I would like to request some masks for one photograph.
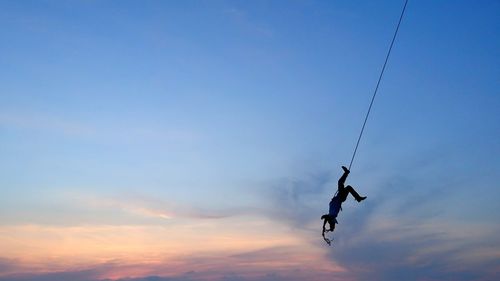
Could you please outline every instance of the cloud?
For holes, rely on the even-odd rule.
[[[109,269],[109,265],[105,264],[94,268],[82,270],[68,271],[64,271],[44,273],[18,274],[3,276],[0,275],[0,281],[69,281],[67,280],[76,281],[94,281],[101,280],[100,275],[104,272]]]
[[[275,32],[270,26],[264,23],[251,18],[248,13],[244,10],[233,6],[228,8],[224,9],[224,14],[228,16],[232,20],[233,24],[235,24],[251,35],[259,37],[269,38],[273,36]]]
[[[56,192],[36,194],[38,199],[43,199],[36,202],[18,200],[15,208],[24,204],[25,208],[10,211],[8,206],[2,206],[7,210],[0,214],[0,225],[25,224],[68,226],[93,225],[163,225],[172,219],[207,220],[214,220],[247,216],[258,216],[265,213],[261,208],[249,206],[233,207],[209,208],[201,206],[189,206],[166,200],[151,198],[141,195],[122,194],[118,195],[101,195],[67,190]]]
[[[319,171],[311,174],[302,178],[288,179],[283,179],[270,184],[264,190],[263,199],[267,201],[267,215],[279,222],[286,222],[295,228],[302,228],[306,225],[314,221],[319,221],[320,216],[325,212],[328,206],[328,201],[333,195],[336,189],[336,180],[331,172],[323,171]]]
[[[447,155],[440,154],[431,156],[427,155],[416,156],[405,165],[389,173],[383,178],[373,181],[362,174],[357,175],[356,182],[361,182],[360,193],[367,191],[368,199],[360,204],[349,198],[343,205],[343,210],[339,216],[339,224],[334,234],[334,243],[325,257],[344,268],[347,276],[356,280],[498,280],[500,269],[500,239],[497,234],[500,230],[499,225],[488,221],[477,222],[462,219],[453,212],[454,196],[470,188],[474,181],[463,176],[451,177],[442,174],[441,167],[447,165]],[[299,179],[283,180],[268,187],[262,196],[270,201],[269,216],[278,222],[288,224],[313,247],[319,246],[314,240],[319,240],[319,217],[327,208],[327,204],[336,185],[336,174],[324,171],[306,175]],[[468,208],[469,212],[474,212],[473,206],[460,202],[464,208]],[[450,194],[450,187],[454,192]]]
[[[200,209],[169,204],[161,200],[142,198],[89,199],[78,196],[86,204],[93,204],[99,208],[120,210],[133,215],[157,219],[151,228],[101,228],[91,232],[89,227],[70,230],[67,237],[95,237],[104,244],[119,241],[143,249],[154,244],[158,255],[164,249],[184,243],[190,247],[181,249],[185,255],[164,262],[156,260],[154,264],[146,264],[129,267],[142,270],[136,279],[122,279],[123,275],[112,277],[124,280],[200,280],[206,277],[216,280],[412,280],[496,280],[500,271],[500,241],[497,234],[500,230],[497,224],[478,223],[457,220],[445,214],[449,196],[440,185],[457,184],[453,180],[449,182],[430,176],[423,181],[417,177],[434,162],[424,165],[420,163],[414,166],[409,175],[404,173],[409,167],[393,173],[399,175],[372,184],[367,200],[360,204],[350,199],[344,204],[344,210],[340,215],[333,247],[329,248],[321,242],[319,216],[326,211],[328,202],[335,190],[338,173],[326,171],[314,172],[301,177],[277,180],[260,187],[262,203],[258,209],[254,206],[219,209]],[[74,274],[74,280],[97,280],[92,271],[80,270],[25,277],[33,279],[7,279],[1,280],[53,280]],[[179,218],[181,223],[188,221],[190,225],[174,224],[164,228],[159,221],[170,221],[164,218]],[[267,235],[266,231],[284,226],[289,229]],[[15,268],[16,264],[6,260],[0,264],[4,268]],[[113,265],[108,271],[124,271],[125,265]],[[216,252],[216,248],[232,248],[231,252]],[[147,244],[142,243],[147,235],[155,234]],[[101,259],[115,255],[115,252],[103,253]],[[252,216],[252,220],[242,222],[241,217]],[[355,182],[367,182],[360,175]],[[367,190],[366,184],[358,188],[363,191]],[[131,236],[139,239],[131,244]],[[88,245],[94,245],[96,241],[91,239]],[[52,235],[56,230],[44,233]],[[175,264],[176,274],[171,264]],[[110,235],[115,232],[123,235]]]
[[[173,143],[192,143],[198,141],[201,137],[199,133],[189,129],[184,128],[172,127],[152,126],[150,120],[142,120],[142,122],[136,120],[130,121],[124,126],[124,121],[110,120],[101,120],[97,123],[93,121],[70,118],[64,114],[50,114],[42,112],[17,110],[17,112],[4,110],[0,114],[0,126],[30,131],[32,132],[61,135],[86,139],[92,141],[96,141],[115,144],[123,143],[128,144],[143,141],[154,141],[160,144],[164,142]]]
[[[0,277],[0,281],[78,281],[111,281],[111,279],[97,279],[87,276],[87,272],[83,271],[79,271],[75,272],[65,272],[35,275],[12,277],[4,278]],[[262,276],[249,278],[236,274],[230,274],[222,276],[215,280],[226,281],[303,281],[302,277],[299,277],[291,275],[282,275],[275,273],[269,273]],[[113,281],[203,281],[208,279],[201,277],[193,277],[188,273],[183,276],[169,277],[153,276],[149,276],[137,278],[133,278],[113,279]]]
[[[0,273],[5,273],[3,274],[14,272],[19,269],[19,262],[14,259],[12,259],[4,258],[0,257]]]
[[[50,116],[45,114],[35,113],[22,113],[5,112],[0,113],[0,126],[23,129],[25,130],[42,131],[72,136],[91,136],[96,133],[94,128],[77,122],[73,122],[61,117]]]
[[[436,220],[431,223],[417,222],[413,220],[406,221],[394,218],[394,221],[384,223],[381,219],[372,218],[362,226],[349,227],[344,230],[334,251],[329,254],[330,258],[346,268],[354,276],[360,280],[479,280],[493,278],[500,267],[500,248],[496,245],[489,254],[480,251],[491,243],[499,245],[500,240],[495,233],[500,229],[488,230],[479,225],[474,232],[470,233],[461,226],[453,226],[452,224]],[[358,221],[350,220],[350,224],[358,225]],[[355,228],[363,230],[359,231]]]
[[[444,211],[448,208],[447,199],[452,196],[441,186],[449,183],[426,178],[426,184],[411,177],[407,178],[401,176],[388,180],[378,192],[363,204],[362,208],[348,209],[342,214],[343,220],[336,234],[335,250],[327,256],[346,268],[352,276],[359,280],[492,280],[497,279],[500,266],[500,241],[497,234],[500,229],[497,225],[458,220]],[[489,248],[489,253],[483,250]]]
[[[92,196],[81,194],[74,194],[69,196],[72,202],[79,202],[79,204],[87,206],[93,209],[104,209],[119,210],[129,214],[139,216],[145,218],[158,218],[167,220],[175,218],[180,219],[210,220],[215,219],[222,219],[243,216],[257,216],[265,213],[261,208],[255,207],[229,207],[216,209],[212,208],[195,207],[191,206],[183,205],[173,202],[136,195],[137,196],[125,195],[127,196],[103,197]]]
[[[6,275],[0,274],[0,281],[58,281],[62,280],[83,281],[101,281],[108,280],[131,281],[226,281],[233,280],[246,281],[285,280],[289,281],[310,280],[349,280],[341,277],[345,275],[340,267],[333,266],[326,260],[322,262],[316,261],[308,250],[298,247],[282,247],[270,247],[252,251],[244,251],[236,253],[227,253],[223,251],[183,256],[179,256],[174,259],[160,261],[153,263],[131,264],[112,262],[100,264],[83,269],[62,271],[25,273],[13,275]]]

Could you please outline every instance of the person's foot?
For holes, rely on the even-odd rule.
[[[347,167],[343,166],[342,165],[342,169],[345,171],[343,172],[350,173],[349,169]]]
[[[356,201],[360,202],[366,199],[368,197],[364,196],[362,197],[361,197]]]

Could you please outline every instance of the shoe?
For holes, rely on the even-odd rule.
[[[342,166],[342,169],[345,171],[343,172],[350,173],[349,169],[344,166]]]
[[[356,201],[360,202],[366,199],[368,197],[364,196],[362,197],[361,197]]]

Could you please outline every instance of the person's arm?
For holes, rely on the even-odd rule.
[[[327,220],[325,217],[324,221],[323,226],[322,236],[326,243],[330,246],[331,246],[331,240],[329,238],[325,237],[326,227],[325,229],[326,222],[327,224]]]

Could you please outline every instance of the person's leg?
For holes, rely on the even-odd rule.
[[[363,197],[359,195],[356,191],[352,186],[348,185],[346,188],[346,189],[356,200],[356,201],[360,202],[368,197],[365,196]]]
[[[350,172],[345,166],[342,166],[342,168],[344,171],[343,175],[339,178],[338,183],[339,189],[344,188],[344,185],[347,177]]]

